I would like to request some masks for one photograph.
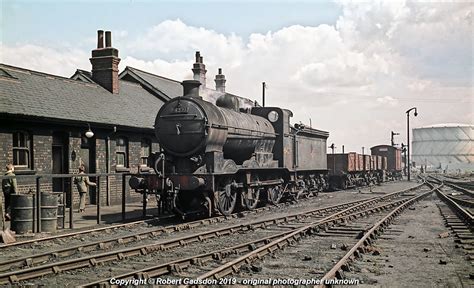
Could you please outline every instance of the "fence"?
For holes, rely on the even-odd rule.
[[[20,181],[24,179],[32,181],[33,178],[37,187],[34,195],[33,232],[41,232],[41,211],[42,207],[41,198],[41,185],[42,181],[52,181],[52,179],[69,179],[68,184],[70,189],[64,189],[68,191],[63,191],[64,215],[61,228],[65,228],[66,208],[68,208],[69,224],[70,229],[74,229],[73,197],[74,186],[73,182],[73,178],[79,176],[79,174],[40,174],[36,175],[27,175],[5,176],[0,176],[0,180],[15,178]],[[122,212],[121,210],[122,221],[126,221],[126,199],[127,177],[133,175],[129,173],[92,173],[90,174],[80,174],[80,176],[87,176],[96,180],[96,208],[97,224],[101,224],[101,188],[101,182],[100,181],[101,177],[105,177],[110,184],[110,177],[121,177],[122,191]],[[143,217],[146,217],[146,194],[143,192]],[[66,199],[70,199],[69,205],[66,205]]]

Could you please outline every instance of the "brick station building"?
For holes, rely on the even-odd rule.
[[[103,31],[98,31],[98,42],[97,49],[92,50],[92,71],[77,70],[71,78],[62,77],[3,64],[0,65],[0,168],[4,169],[7,163],[14,163],[16,175],[66,174],[78,172],[78,167],[82,164],[86,166],[86,173],[116,173],[148,171],[147,158],[151,152],[159,151],[159,145],[154,134],[153,126],[156,115],[163,103],[172,98],[182,95],[182,87],[180,82],[127,66],[119,75],[119,51],[112,47],[110,31],[105,32],[105,46]],[[225,77],[220,72],[216,77],[216,90],[205,88],[206,70],[199,52],[196,52],[196,62],[193,66],[194,79],[199,80],[203,83],[202,92],[209,101],[213,101],[225,93]],[[101,205],[112,205],[122,203],[122,188],[121,177],[101,177]],[[41,180],[41,191],[50,192],[63,192],[69,190],[69,180],[57,179],[55,180]],[[29,180],[18,178],[20,194],[36,189],[34,178]],[[142,196],[127,189],[127,202],[139,201]],[[90,187],[88,203],[95,204],[96,187]],[[78,203],[78,192],[73,186],[74,206]],[[250,100],[239,98],[243,105],[253,105]],[[93,131],[93,136],[89,138],[85,135],[88,130]]]

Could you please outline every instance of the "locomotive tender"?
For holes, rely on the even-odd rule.
[[[236,209],[254,209],[260,203],[276,204],[284,197],[297,198],[310,195],[327,188],[327,166],[326,143],[329,133],[300,125],[290,126],[291,111],[276,107],[255,107],[240,109],[237,99],[228,93],[218,98],[215,105],[202,99],[199,94],[200,81],[188,80],[182,82],[184,92],[182,97],[174,98],[163,105],[157,115],[155,123],[155,132],[163,152],[152,154],[149,160],[156,173],[145,176],[135,176],[130,179],[130,185],[133,189],[156,193],[163,208],[183,216],[198,214],[209,216],[216,214],[230,215]]]

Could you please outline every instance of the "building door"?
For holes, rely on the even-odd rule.
[[[95,137],[89,138],[82,136],[81,143],[81,150],[80,152],[81,162],[85,167],[85,173],[90,174],[96,173],[96,141]],[[89,204],[96,204],[96,188],[91,186],[87,188],[89,188]],[[90,177],[90,181],[96,182],[95,177]]]
[[[62,133],[53,133],[52,154],[52,174],[68,174],[68,138],[66,134]],[[70,179],[64,178],[53,178],[52,183],[53,188],[53,192],[67,192],[66,190],[68,186],[67,184]]]

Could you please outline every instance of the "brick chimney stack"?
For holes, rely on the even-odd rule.
[[[222,68],[218,68],[218,73],[215,78],[216,88],[217,91],[221,92],[225,92],[225,81],[226,83],[225,75],[222,74]]]
[[[111,34],[110,30],[105,32],[105,48],[104,45],[104,30],[98,30],[98,38],[97,49],[92,50],[92,56],[90,59],[92,66],[92,79],[97,83],[109,91],[114,94],[118,94],[119,92],[118,66],[121,59],[118,56],[118,50],[112,47]]]
[[[193,79],[196,80],[200,81],[201,85],[200,89],[205,89],[206,87],[206,75],[207,69],[206,71],[205,66],[203,63],[203,57],[201,56],[199,51],[197,51],[195,55],[196,61],[193,65],[193,69],[192,70],[194,74]]]

